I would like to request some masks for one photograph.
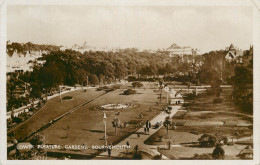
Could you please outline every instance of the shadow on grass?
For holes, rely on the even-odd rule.
[[[104,131],[98,130],[88,130],[88,131],[96,133],[104,133]]]

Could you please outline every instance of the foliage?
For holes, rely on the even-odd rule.
[[[163,123],[167,130],[167,136],[168,134],[169,125],[173,124],[172,123],[172,119],[168,116],[167,115]]]
[[[162,158],[162,156],[158,154],[154,156],[153,159],[154,160],[161,160]]]
[[[120,121],[117,117],[115,118],[114,118],[112,122],[112,126],[115,128],[115,132],[116,132],[116,128],[120,126]]]
[[[212,153],[212,158],[215,159],[224,159],[225,153],[224,149],[220,146],[222,145],[216,145],[216,146]]]
[[[129,95],[138,93],[135,91],[137,90],[130,89],[128,89],[124,91],[124,95]]]
[[[39,145],[43,144],[44,140],[44,136],[41,134],[37,133],[37,135],[36,133],[30,141],[31,144],[34,145]]]
[[[217,98],[213,99],[213,101],[214,104],[218,103],[222,103],[223,102],[223,98]]]
[[[97,76],[93,74],[91,74],[89,79],[90,83],[94,85],[98,85],[99,84],[99,80]]]
[[[140,82],[133,82],[132,85],[135,89],[135,87],[141,88],[139,87],[143,87],[143,84]]]
[[[223,144],[227,144],[228,140],[227,137],[223,136],[221,133],[217,133],[213,135],[208,134],[204,134],[197,140],[200,142],[200,146],[203,147],[213,147],[217,145]]]

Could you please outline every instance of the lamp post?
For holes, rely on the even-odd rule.
[[[60,102],[62,102],[61,91],[61,86],[59,84],[59,90]]]
[[[105,138],[104,136],[105,140],[105,144],[107,147],[107,141],[106,130],[106,126],[107,118],[105,113],[104,111],[103,123],[104,121],[105,129]]]

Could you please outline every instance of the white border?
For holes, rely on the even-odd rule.
[[[189,160],[157,160],[160,162],[157,163],[170,164],[201,164],[205,165],[212,164],[230,164],[241,165],[248,164],[252,165],[259,164],[259,151],[260,147],[259,134],[260,136],[259,127],[259,122],[260,112],[258,100],[260,100],[260,87],[259,85],[260,77],[259,73],[260,69],[259,65],[260,63],[260,0],[186,0],[76,0],[72,1],[68,0],[8,0],[4,0],[0,2],[0,50],[0,81],[1,79],[0,88],[0,115],[1,119],[0,128],[0,164],[15,164],[51,164],[85,164],[87,163],[91,165],[96,163],[105,164],[133,164],[137,163],[148,164],[154,164],[158,161],[154,160],[129,161],[123,160],[119,161],[113,160],[105,161],[107,160],[100,160],[96,161],[92,160],[68,160],[70,161],[58,160],[53,161],[47,160],[43,161],[21,160],[6,160],[7,156],[6,145],[6,97],[6,45],[6,6],[9,5],[77,5],[100,6],[252,6],[254,9],[254,25],[253,32],[254,36],[253,40],[254,50],[254,160]]]

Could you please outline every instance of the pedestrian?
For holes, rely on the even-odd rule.
[[[111,154],[111,148],[109,146],[108,151],[108,155],[110,158]]]
[[[149,123],[147,119],[146,124],[146,128],[150,127],[149,126]]]
[[[138,137],[140,137],[140,133],[138,131],[137,136]]]
[[[129,146],[130,146],[130,144],[127,140],[126,145]]]
[[[149,128],[151,128],[151,123],[149,121]]]
[[[145,126],[144,131],[146,134],[146,130],[147,130]]]
[[[149,134],[149,127],[147,127],[147,131]]]

